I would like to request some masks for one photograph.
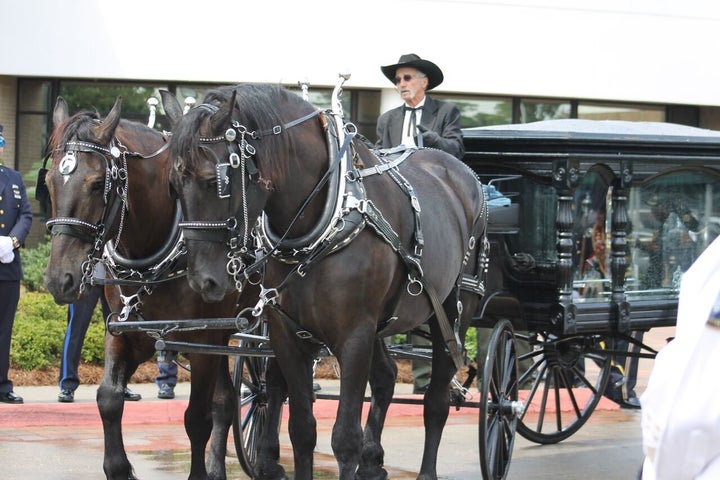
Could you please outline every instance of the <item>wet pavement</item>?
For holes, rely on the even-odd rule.
[[[57,387],[19,387],[15,391],[26,399],[24,405],[0,405],[0,440],[1,478],[11,480],[78,480],[102,478],[103,434],[95,399],[96,385],[82,385],[76,393],[76,401],[70,405],[57,403]],[[634,479],[642,462],[642,445],[639,410],[622,409],[604,398],[587,423],[569,439],[556,445],[537,445],[517,435],[508,480],[578,479]],[[175,400],[159,400],[153,384],[131,384],[131,388],[144,396],[140,402],[126,402],[123,426],[125,445],[138,477],[147,480],[186,479],[189,471],[189,445],[182,422],[189,394],[189,382],[177,385]],[[420,405],[392,404],[383,436],[386,465],[392,479],[416,479],[422,453],[422,409]],[[481,476],[479,463],[478,408],[465,408],[452,412],[442,440],[438,463],[439,478],[457,480],[477,480]],[[336,478],[336,466],[330,446],[330,437],[337,401],[319,399],[314,406],[318,422],[318,442],[315,459],[317,478]],[[236,457],[232,437],[228,440],[228,478],[245,479]],[[646,335],[646,343],[659,349],[674,329],[655,329]],[[292,453],[287,432],[284,426],[281,432],[281,461],[290,471],[292,463]],[[643,393],[653,361],[642,359],[636,392]],[[323,394],[337,394],[338,381],[320,380]],[[399,384],[396,394],[399,398],[409,395],[410,385]]]

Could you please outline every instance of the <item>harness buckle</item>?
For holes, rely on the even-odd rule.
[[[368,209],[368,201],[364,199],[360,200],[358,200],[355,205],[354,205],[358,212],[364,215],[367,213]]]
[[[236,152],[232,152],[229,156],[229,163],[232,168],[237,168],[241,165],[240,157]]]
[[[261,291],[259,295],[260,299],[252,311],[252,316],[258,317],[261,315],[265,305],[274,304],[279,294],[278,290],[273,288],[269,289],[261,286]]]
[[[417,197],[413,195],[411,198],[411,203],[414,210],[419,213],[421,212],[421,209],[419,201]]]
[[[277,125],[272,128],[272,133],[275,135],[279,135],[281,132],[282,134],[282,127],[281,125]]]
[[[301,339],[306,340],[313,338],[313,334],[305,330],[300,330],[296,332],[296,336]]]

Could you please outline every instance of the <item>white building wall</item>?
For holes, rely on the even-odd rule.
[[[353,74],[346,86],[393,89],[378,67],[395,62],[401,54],[412,52],[438,63],[447,78],[438,91],[510,95],[541,96],[720,106],[720,61],[720,3],[713,0],[448,0],[312,0],[304,1],[160,0],[3,0],[0,42],[3,46],[0,76],[25,76],[213,82],[279,82],[293,84],[305,77],[315,86],[333,86],[340,70],[347,69]]]

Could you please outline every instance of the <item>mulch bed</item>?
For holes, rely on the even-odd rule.
[[[49,369],[28,371],[10,368],[9,376],[15,386],[48,386],[57,385],[59,380],[59,368],[55,367]],[[83,384],[99,384],[102,378],[103,372],[103,366],[84,364],[79,365],[79,376]],[[153,383],[158,372],[156,363],[146,362],[141,365],[133,376],[130,383]],[[335,371],[337,365],[335,358],[325,358],[317,365],[315,378],[328,379],[338,378]],[[398,360],[398,383],[412,383],[412,369],[410,360]],[[178,374],[179,381],[189,381],[190,373],[181,367]],[[464,372],[460,372],[459,378],[465,378]]]

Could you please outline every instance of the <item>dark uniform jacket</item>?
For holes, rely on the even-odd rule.
[[[0,165],[0,236],[16,237],[21,245],[23,244],[30,230],[32,219],[32,213],[22,178],[19,172],[4,166]],[[14,260],[10,263],[0,263],[0,281],[18,281],[22,279],[22,269],[19,252],[16,248],[14,252]]]
[[[433,99],[429,96],[426,96],[420,123],[428,129],[437,133],[441,137],[438,144],[433,147],[447,152],[460,159],[464,156],[463,138],[461,128],[461,118],[459,109],[453,103]],[[391,148],[401,144],[404,115],[403,105],[386,112],[379,117],[377,125],[377,139],[376,148]]]

